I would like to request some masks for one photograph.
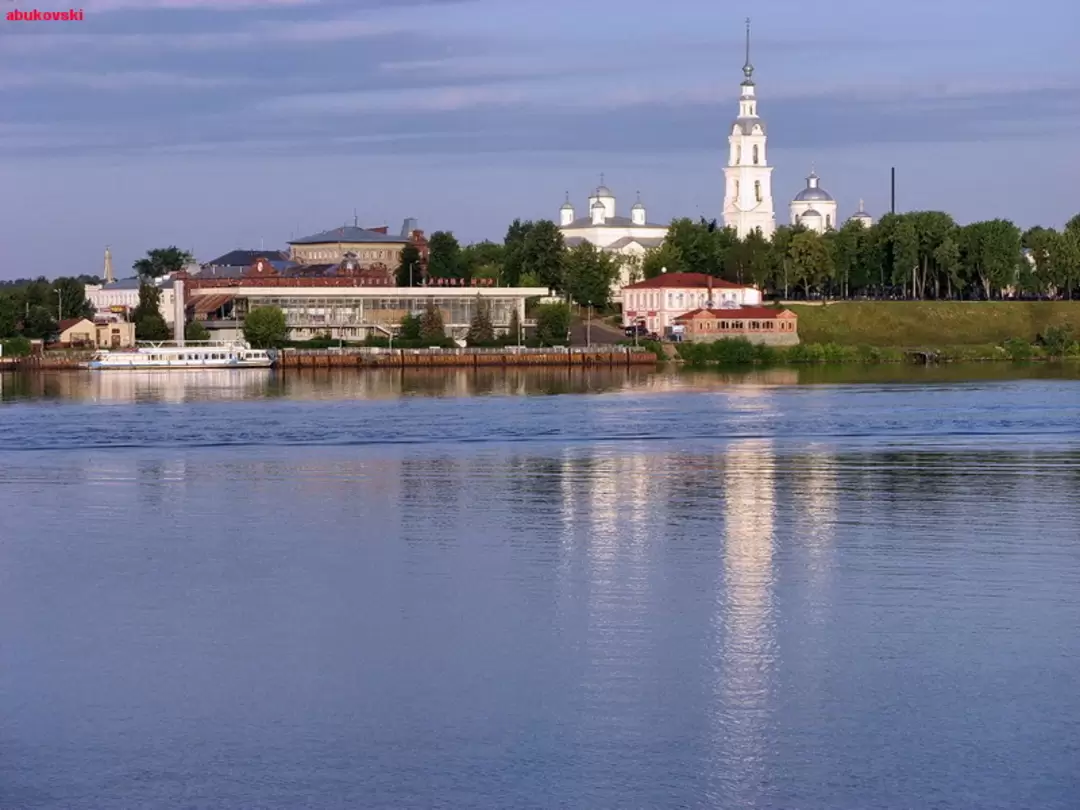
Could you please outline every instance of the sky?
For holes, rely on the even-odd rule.
[[[962,222],[998,217],[1058,227],[1080,210],[1080,65],[1074,50],[1080,7],[1076,0],[951,0],[770,2],[611,0],[82,0],[82,22],[15,22],[2,19],[8,10],[67,10],[60,0],[0,0],[0,278],[100,273],[106,244],[120,276],[148,249],[176,244],[206,261],[232,249],[284,248],[289,239],[354,222],[399,230],[404,217],[415,217],[425,231],[452,230],[463,243],[502,237],[511,219],[555,218],[567,190],[581,213],[602,172],[624,215],[640,193],[650,221],[721,216],[728,128],[736,113],[747,15],[753,18],[753,60],[761,115],[767,124],[778,221],[813,166],[847,217],[862,200],[874,216],[888,210],[890,166],[897,169],[897,209],[945,209]]]

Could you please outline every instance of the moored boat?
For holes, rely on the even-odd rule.
[[[243,341],[207,341],[203,342],[186,342],[182,344],[164,342],[142,343],[132,349],[110,349],[96,352],[88,364],[90,370],[133,369],[201,369],[224,368],[268,368],[275,364],[276,355],[268,350],[254,349]]]

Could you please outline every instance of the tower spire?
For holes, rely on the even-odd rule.
[[[106,284],[114,282],[111,253],[110,247],[107,245],[105,249],[104,258],[104,280]]]
[[[752,74],[754,69],[751,62],[750,54],[751,32],[751,20],[748,16],[746,19],[746,36],[745,63],[743,69],[746,83],[752,83]]]

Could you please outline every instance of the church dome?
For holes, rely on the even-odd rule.
[[[819,186],[819,177],[812,171],[810,175],[807,179],[807,187],[801,191],[795,196],[794,201],[799,202],[816,201],[833,202],[834,198],[829,193]]]
[[[638,211],[638,210],[643,211],[645,210],[645,206],[639,201],[633,205],[631,210]]]
[[[868,213],[864,211],[860,210],[851,215],[850,219],[872,219],[872,216]]]
[[[560,210],[567,211],[572,211],[573,207],[572,203],[568,200],[561,206]]]
[[[610,189],[603,185],[598,187],[596,191],[595,196],[605,196],[609,197],[613,196],[613,195]]]
[[[593,202],[591,209],[596,211],[597,209],[604,210],[606,209],[605,204],[598,199]]]

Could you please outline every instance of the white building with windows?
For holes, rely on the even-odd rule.
[[[589,242],[599,249],[621,257],[620,274],[613,285],[612,300],[621,304],[621,289],[638,279],[641,258],[647,250],[660,246],[668,233],[668,226],[649,222],[646,209],[639,195],[628,217],[618,215],[615,196],[605,183],[601,174],[601,183],[587,201],[585,216],[579,218],[567,192],[566,199],[559,212],[559,228],[567,247],[572,248],[583,242]]]
[[[772,170],[767,161],[767,126],[759,116],[755,84],[752,79],[753,69],[750,59],[750,24],[747,20],[746,59],[743,69],[744,76],[739,101],[739,114],[733,123],[729,137],[729,157],[725,173],[725,194],[723,214],[724,225],[735,229],[741,239],[754,230],[759,230],[765,238],[771,238],[776,226],[771,184]]]
[[[801,225],[808,229],[821,233],[838,228],[837,202],[820,184],[820,179],[813,169],[808,177],[806,187],[795,196],[790,205],[790,222],[792,226]]]
[[[736,284],[701,273],[664,273],[656,277],[628,285],[622,291],[624,328],[642,323],[649,331],[662,335],[674,322],[677,317],[696,309],[736,309],[740,307],[756,307],[762,305],[762,295],[759,289]]]

